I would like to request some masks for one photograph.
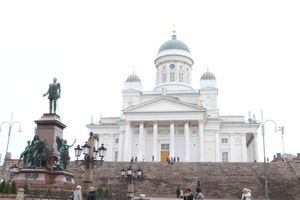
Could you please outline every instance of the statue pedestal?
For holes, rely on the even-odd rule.
[[[39,120],[35,120],[36,125],[37,123],[36,133],[39,137],[41,139],[47,144],[53,148],[55,154],[59,154],[58,150],[57,149],[56,137],[63,138],[63,130],[66,126],[60,120],[60,119],[59,115],[55,114],[48,113],[44,114],[43,115]]]
[[[55,189],[64,190],[70,190],[70,191],[74,190],[75,186],[74,177],[71,173],[64,171],[53,171],[45,169],[22,169],[15,175],[14,179],[18,188],[23,187],[26,182],[29,188],[30,189],[34,189],[33,188],[41,190]]]

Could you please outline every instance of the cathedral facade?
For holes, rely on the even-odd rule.
[[[154,62],[156,69],[156,83],[153,91],[143,91],[140,78],[134,73],[130,75],[124,83],[123,92],[123,103],[120,117],[109,117],[103,118],[97,123],[91,123],[87,125],[88,129],[99,136],[100,143],[103,143],[107,150],[105,161],[129,161],[133,158],[139,161],[152,162],[160,162],[165,161],[169,158],[176,158],[183,162],[251,162],[258,160],[257,141],[257,131],[259,124],[250,125],[249,121],[243,116],[223,116],[219,115],[218,103],[218,91],[216,78],[213,73],[207,71],[200,78],[200,85],[199,89],[194,89],[191,85],[191,75],[194,62],[189,49],[185,43],[177,39],[174,32],[172,38],[161,45]]]

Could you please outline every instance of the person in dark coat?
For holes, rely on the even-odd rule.
[[[180,187],[178,185],[178,188],[176,190],[176,197],[179,198],[180,198]]]
[[[88,195],[87,196],[87,200],[96,200],[96,194],[95,189],[92,185],[89,189]]]

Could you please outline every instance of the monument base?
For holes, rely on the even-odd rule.
[[[73,174],[65,171],[53,171],[45,169],[22,169],[15,175],[14,179],[18,188],[23,187],[27,183],[29,189],[50,190],[48,189],[59,190],[72,191],[75,189],[75,185],[74,178]]]

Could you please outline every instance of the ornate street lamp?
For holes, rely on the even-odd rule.
[[[76,149],[74,147],[76,159],[75,163],[79,165],[83,165],[85,166],[84,173],[84,178],[83,183],[84,181],[84,186],[83,191],[86,193],[93,182],[93,171],[94,165],[98,165],[99,166],[103,165],[104,159],[103,159],[105,155],[107,149],[105,148],[103,144],[102,144],[100,148],[96,148],[95,145],[95,141],[99,142],[99,139],[97,135],[95,135],[91,132],[90,131],[90,136],[88,140],[83,146],[77,145]],[[81,158],[81,152],[83,156],[83,160],[79,160],[80,156]]]
[[[125,171],[124,167],[120,170],[121,174],[122,180],[126,178],[128,186],[127,193],[127,199],[129,200],[133,200],[134,198],[134,180],[142,180],[143,178],[144,173],[142,169],[140,167],[136,170],[133,169],[132,166],[129,166]]]
[[[125,171],[124,167],[120,170],[121,172],[122,179],[124,179],[126,174],[126,169]]]
[[[77,145],[77,147],[73,149],[75,149],[75,156],[77,159],[76,161],[78,162],[78,158],[79,158],[83,149],[79,146],[81,145]]]
[[[83,150],[83,154],[85,155],[89,153],[90,145],[88,145],[88,142],[84,142],[86,143],[82,146]],[[91,134],[92,134],[92,133],[91,132]]]
[[[84,142],[86,143],[82,146],[78,145],[76,146],[78,147],[74,148],[75,152],[75,157],[77,158],[75,162],[80,165],[85,165],[87,169],[92,168],[96,164],[100,166],[102,165],[104,161],[103,159],[105,155],[107,149],[103,146],[105,145],[103,143],[100,148],[97,149],[94,145],[95,140],[99,141],[98,140],[98,138],[93,136],[93,134],[91,131],[90,135],[89,142]],[[83,153],[84,158],[79,163],[79,158],[81,157],[81,153]],[[93,150],[93,151],[91,150],[92,148]]]
[[[136,170],[137,174],[137,179],[142,179],[143,177],[143,170],[139,167],[137,171]]]
[[[284,134],[284,126],[279,126],[278,129],[279,132],[280,130],[282,138],[282,142],[283,156],[283,162],[285,163],[286,162],[286,158],[284,144],[284,136],[283,138]]]
[[[0,134],[2,131],[2,127],[4,124],[8,124],[9,127],[8,132],[8,136],[6,149],[4,157],[4,163],[6,162],[8,150],[10,138],[12,129],[15,124],[19,125],[19,127],[18,132],[22,132],[21,125],[22,124],[18,121],[13,121],[13,112],[11,115],[11,119],[9,123],[9,121],[5,121],[1,123],[0,128]],[[3,167],[3,173],[2,171],[3,177],[4,180],[5,178],[5,169],[7,168]]]
[[[131,166],[129,166],[127,170],[127,177],[131,179],[133,176],[133,171]]]
[[[11,133],[12,128],[14,124],[18,124],[19,126],[18,132],[22,132],[21,125],[22,124],[18,121],[13,121],[13,113],[12,113],[10,122],[6,121],[2,122],[0,126],[0,134],[2,131],[2,127],[4,124],[8,124],[9,125],[8,136],[7,144],[6,149],[4,160],[6,159],[8,150],[9,144]]]
[[[272,122],[275,126],[275,133],[278,130],[277,125],[275,121],[270,119],[264,121],[263,118],[263,113],[261,110],[261,116],[262,122],[261,122],[258,120],[256,120],[250,123],[259,123],[261,126],[262,133],[263,139],[263,147],[264,163],[264,170],[265,184],[264,182],[265,198],[268,200],[269,200],[269,192],[268,185],[267,168],[266,156],[265,143],[265,124],[268,122]]]
[[[100,154],[98,154],[100,158],[101,161],[103,161],[103,159],[106,153],[106,149],[107,150],[104,146],[104,143],[103,145],[102,143],[100,148],[98,148],[98,153]]]

